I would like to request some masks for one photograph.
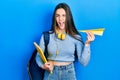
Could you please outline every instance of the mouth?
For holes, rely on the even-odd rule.
[[[59,27],[64,27],[65,26],[65,22],[60,22],[58,23]]]

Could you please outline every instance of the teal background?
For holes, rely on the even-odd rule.
[[[27,71],[27,64],[31,56],[33,51],[35,48],[33,44],[35,40],[38,44],[42,32],[50,29],[53,11],[56,5],[61,2],[65,2],[70,6],[74,19],[75,24],[78,30],[83,29],[105,28],[104,34],[102,37],[98,36],[96,36],[96,40],[95,41],[91,43],[91,59],[89,64],[85,67],[78,63],[76,63],[76,72],[77,80],[120,80],[120,50],[119,52],[120,48],[119,49],[120,43],[120,38],[119,34],[120,30],[120,0],[68,0],[1,0],[0,3],[0,80],[29,80],[29,77]],[[86,34],[82,33],[81,33],[84,38],[83,37],[84,41],[86,38]]]

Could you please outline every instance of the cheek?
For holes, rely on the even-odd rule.
[[[56,18],[56,22],[60,21],[58,20],[60,19]]]
[[[64,17],[63,20],[66,21],[66,17]]]

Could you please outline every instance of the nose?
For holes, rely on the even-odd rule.
[[[59,18],[60,21],[63,19],[61,15]]]

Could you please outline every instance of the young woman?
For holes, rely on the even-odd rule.
[[[48,50],[49,56],[47,57],[48,61],[47,63],[43,63],[38,53],[36,57],[36,61],[38,65],[38,66],[44,69],[45,69],[44,80],[76,80],[74,67],[75,55],[74,57],[75,51],[76,51],[78,59],[80,62],[80,63],[84,65],[84,66],[88,64],[90,57],[90,42],[94,40],[95,38],[93,33],[89,32],[87,32],[87,39],[85,43],[84,44],[74,24],[72,14],[69,7],[66,3],[61,3],[57,5],[54,11],[52,25],[52,27],[50,31],[52,31],[51,35],[50,33],[50,38],[48,46]],[[42,48],[43,52],[45,48],[44,43],[43,34],[40,40],[40,47]],[[50,74],[50,72],[51,71],[54,73]]]

